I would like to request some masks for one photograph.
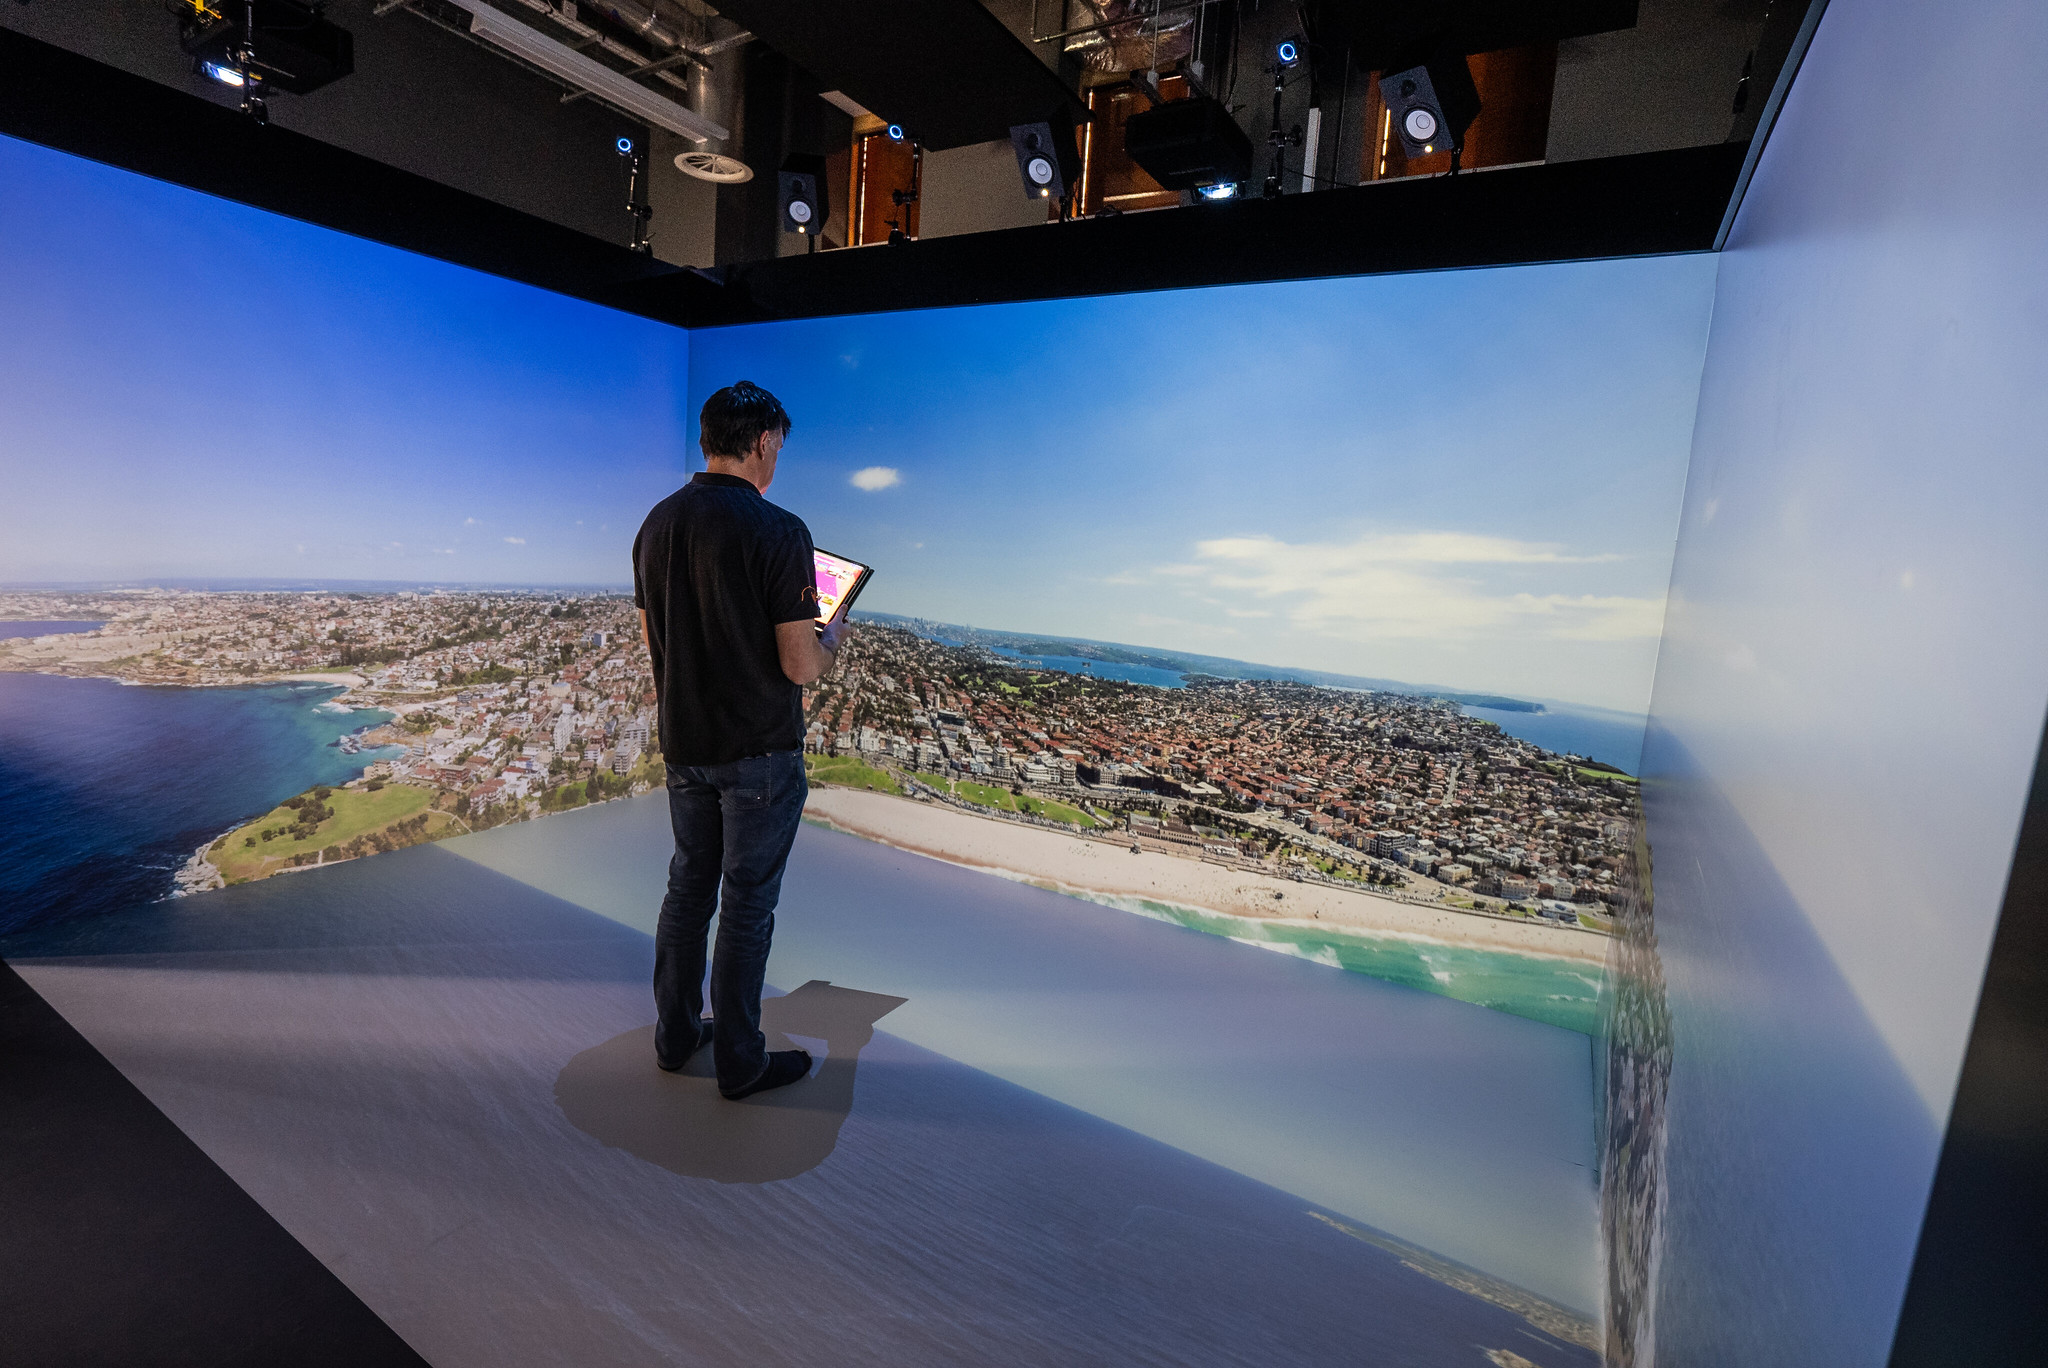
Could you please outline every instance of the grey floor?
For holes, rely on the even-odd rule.
[[[1510,1231],[1530,1226],[1532,1276],[1515,1276],[1498,1233],[1450,1250],[1411,1222],[1393,1234],[1539,1292],[1590,1284],[1591,1230],[1570,1195],[1590,1186],[1566,1106],[1535,1095],[1567,1085],[1584,1039],[1310,965],[807,828],[794,861],[770,979],[792,991],[764,1011],[769,1027],[821,1055],[814,1079],[743,1105],[718,1102],[703,1076],[659,1074],[647,1056],[649,937],[630,922],[659,878],[659,804],[639,801],[156,906],[13,957],[19,971],[264,1207],[434,1364],[1452,1364],[1596,1362],[1561,1314],[1503,1284],[1391,1247],[1345,1192],[1374,1192],[1395,1217],[1489,1166],[1504,1174],[1451,1202],[1444,1232],[1485,1222],[1490,1192]],[[1333,1135],[1370,1089],[1366,1112],[1424,1103],[1421,1116]],[[1350,1177],[1323,1183],[1338,1201],[1296,1191],[1336,1152]]]

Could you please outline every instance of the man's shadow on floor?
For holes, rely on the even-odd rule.
[[[738,1102],[727,1101],[717,1093],[709,1047],[674,1074],[655,1066],[652,1025],[626,1032],[575,1056],[558,1076],[554,1092],[559,1107],[572,1125],[595,1139],[683,1176],[755,1184],[791,1178],[813,1169],[832,1153],[851,1106],[859,1051],[872,1040],[874,1023],[908,999],[848,989],[815,979],[784,996],[762,1000],[762,1023],[770,1051],[795,1048],[788,1036],[825,1041],[825,1054],[809,1079]]]

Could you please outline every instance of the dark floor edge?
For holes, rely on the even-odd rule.
[[[0,1209],[8,1214],[0,1249],[0,1319],[12,1368],[121,1364],[125,1368],[220,1368],[224,1365],[391,1366],[424,1366],[424,1360],[182,1132],[11,967],[0,961],[0,1154]]]
[[[2048,1340],[2048,1301],[2040,1293],[2048,1268],[2048,733],[2043,736],[2019,832],[2016,850],[1890,1360],[1892,1368],[1964,1367],[2031,1360]]]

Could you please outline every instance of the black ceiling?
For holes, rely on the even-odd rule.
[[[0,132],[327,227],[682,326],[1277,280],[1709,250],[1738,182],[1747,145],[1739,142],[1635,156],[1408,180],[1330,191],[819,253],[700,272],[684,270],[277,126],[258,127],[232,110],[0,28]]]

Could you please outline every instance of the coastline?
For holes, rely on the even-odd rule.
[[[109,662],[62,659],[43,661],[22,661],[0,652],[0,671],[68,678],[98,679],[130,686],[197,689],[249,687],[283,683],[315,683],[341,689],[340,698],[367,686],[368,681],[359,675],[339,672],[303,672],[255,675],[231,678],[194,680],[139,678],[126,674],[94,671],[75,667],[104,664]]]
[[[215,837],[197,848],[192,856],[173,874],[172,888],[164,897],[177,898],[225,887],[225,879],[219,869],[206,857],[212,846],[220,837]]]
[[[1320,929],[1605,967],[1608,936],[1537,922],[1522,922],[1444,909],[1234,869],[1188,857],[1155,852],[1134,855],[1124,846],[870,791],[817,786],[812,788],[805,816],[858,836],[923,856],[1097,900],[1105,898],[1160,903],[1282,927]]]

